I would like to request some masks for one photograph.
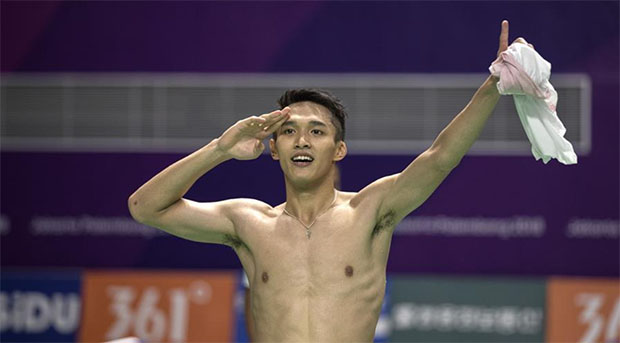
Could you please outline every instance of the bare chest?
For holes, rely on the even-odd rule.
[[[353,336],[342,337],[341,341],[360,341],[371,337],[378,315],[385,286],[385,268],[389,246],[389,235],[373,235],[374,220],[372,211],[357,212],[346,205],[334,208],[317,219],[313,226],[307,227],[294,218],[285,214],[255,221],[255,225],[241,228],[240,237],[248,244],[247,254],[237,251],[250,280],[251,304],[256,320],[257,335],[267,340],[300,341],[324,341],[338,337],[343,327],[350,328],[346,332]]]
[[[290,287],[294,285],[320,284],[325,287],[355,280],[369,274],[374,274],[382,269],[378,246],[386,243],[377,242],[371,235],[373,225],[372,218],[366,218],[346,208],[335,208],[317,219],[311,226],[304,225],[295,218],[285,214],[264,222],[264,226],[253,231],[246,239],[252,253],[247,258],[252,270],[249,274],[253,284],[270,285],[277,288],[278,283]]]

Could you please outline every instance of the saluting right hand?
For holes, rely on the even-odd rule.
[[[240,160],[249,160],[257,158],[263,152],[264,148],[263,140],[268,137],[275,131],[289,118],[290,108],[287,107],[281,110],[277,110],[260,116],[253,116],[239,121],[232,126],[223,133],[218,140],[218,149],[233,158]]]

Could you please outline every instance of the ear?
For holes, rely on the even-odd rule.
[[[273,160],[279,160],[279,157],[276,146],[275,141],[272,137],[269,142],[270,149],[270,153]]]
[[[348,151],[347,148],[346,143],[343,141],[339,141],[337,144],[337,148],[335,153],[333,161],[341,161],[346,155]]]

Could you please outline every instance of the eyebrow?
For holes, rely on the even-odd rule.
[[[316,126],[327,127],[327,126],[324,122],[320,121],[313,120],[308,123],[312,126]],[[296,121],[290,121],[290,120],[282,124],[282,126],[298,126],[298,122]]]

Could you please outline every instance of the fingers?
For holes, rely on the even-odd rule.
[[[281,110],[277,110],[266,114],[261,115],[260,117],[266,119],[268,123],[272,123],[278,120],[284,115],[288,114],[290,110],[290,108],[289,107],[285,107],[285,108]]]
[[[265,131],[267,135],[271,134],[277,130],[282,124],[288,120],[290,116],[290,112],[286,111],[283,116],[278,119],[278,120],[274,122],[269,126],[264,128]]]
[[[263,132],[268,134],[272,133],[288,119],[290,115],[290,108],[287,107],[281,110],[277,110],[260,116],[254,116],[247,118],[243,121],[246,127],[252,130],[252,132]]]
[[[507,20],[503,20],[501,24],[501,30],[499,40],[499,51],[497,52],[502,52],[506,50],[508,47],[509,28],[509,24]]]
[[[261,128],[265,125],[266,119],[264,118],[254,116],[249,118],[248,117],[245,121],[247,122],[245,124],[250,127],[253,128]]]
[[[262,115],[261,118],[264,118],[265,120],[261,127],[262,129],[267,130],[275,124],[288,118],[289,117],[290,109],[289,107],[285,107],[284,109],[280,110],[274,111],[270,113]]]
[[[275,111],[261,115],[260,118],[262,118],[266,120],[269,120],[274,118],[280,115],[281,115],[281,110],[275,110]]]
[[[289,110],[287,106],[286,111],[282,110],[276,110],[272,112],[258,116],[253,116],[248,119],[248,125],[252,127],[264,128],[270,125],[281,118],[283,114],[287,113],[290,109]]]

